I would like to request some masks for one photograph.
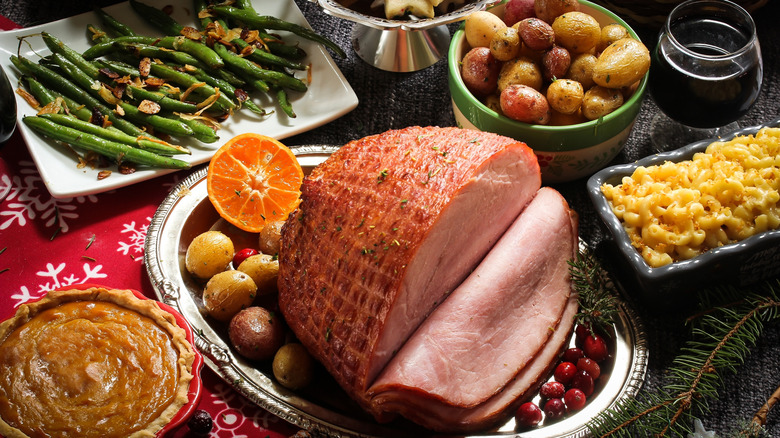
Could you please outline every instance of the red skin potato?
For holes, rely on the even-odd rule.
[[[494,93],[497,89],[498,78],[501,67],[501,63],[492,55],[489,48],[485,47],[477,47],[470,50],[464,57],[461,64],[461,75],[465,85],[476,97],[484,97]]]
[[[520,21],[526,18],[535,17],[534,0],[509,0],[505,5],[504,14],[503,19],[507,26],[511,26]]]
[[[229,326],[229,337],[233,346],[239,354],[248,359],[256,361],[261,361],[271,359],[279,348],[285,343],[285,332],[281,314],[271,312],[262,307],[252,306],[242,310],[231,319]]]
[[[546,50],[552,47],[555,41],[555,33],[551,25],[535,17],[523,19],[517,23],[517,30],[524,44],[530,49],[536,51]]]
[[[571,64],[571,56],[567,49],[560,46],[554,46],[544,53],[542,58],[543,76],[547,81],[551,81],[557,78],[564,78]]]
[[[500,103],[502,111],[506,116],[515,120],[527,123],[540,124],[548,124],[551,114],[549,104],[544,95],[529,86],[517,84],[513,84],[503,90],[500,97]]]

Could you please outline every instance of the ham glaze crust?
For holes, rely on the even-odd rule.
[[[353,140],[333,154],[304,180],[301,203],[283,227],[279,260],[279,305],[285,319],[303,345],[323,365],[347,393],[379,421],[388,421],[398,412],[408,416],[404,405],[413,410],[414,403],[394,394],[407,383],[383,382],[385,392],[371,388],[380,375],[393,374],[385,369],[417,329],[472,273],[534,198],[542,183],[535,154],[524,143],[494,134],[456,128],[411,127]],[[546,347],[556,326],[570,331],[572,324],[563,321],[573,297],[567,292],[558,294],[541,325],[548,333],[516,364],[518,369],[503,376],[505,383],[496,382],[487,394],[468,395],[465,399],[440,400],[445,413],[469,416],[464,410],[482,409],[508,397],[504,387],[545,351],[557,353],[560,348]],[[465,427],[471,429],[493,419],[506,402],[486,414],[474,414]],[[563,228],[569,239],[576,241],[576,226]],[[445,388],[443,394],[422,390],[436,398],[448,397]],[[536,369],[547,369],[546,362],[536,364]],[[422,424],[440,430],[436,423]],[[539,301],[539,293],[529,299]],[[440,419],[446,429],[448,421]]]

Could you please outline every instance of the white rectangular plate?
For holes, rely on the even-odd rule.
[[[194,166],[208,161],[220,145],[238,134],[253,132],[281,139],[302,133],[332,121],[353,110],[358,104],[358,98],[327,51],[320,45],[286,32],[274,31],[290,42],[298,41],[308,55],[304,62],[311,64],[311,82],[306,93],[289,93],[297,118],[289,118],[280,110],[269,96],[261,96],[256,91],[250,94],[259,105],[274,112],[269,116],[262,117],[243,108],[223,124],[218,133],[221,140],[210,144],[201,143],[193,139],[184,139],[181,144],[190,148],[193,154],[177,156]],[[172,172],[172,170],[143,168],[130,175],[124,175],[114,172],[107,179],[97,180],[98,169],[79,169],[72,153],[66,148],[31,131],[21,121],[24,116],[35,115],[35,110],[17,94],[18,127],[47,188],[54,198],[64,198],[89,195],[126,186]],[[29,28],[0,32],[0,62],[15,89],[18,85],[20,74],[10,62],[10,56],[18,53],[25,57],[35,60],[50,53],[38,33],[45,31],[57,37],[76,50],[82,52],[91,46],[87,34],[87,24],[101,25],[99,18],[92,12]],[[259,14],[273,16],[309,27],[303,15],[293,0],[253,0],[253,5]],[[107,12],[143,35],[162,35],[147,23],[126,2],[105,8]],[[169,0],[164,4],[173,6],[172,16],[181,23],[199,28],[190,0]],[[305,81],[307,72],[299,72],[295,75]],[[27,36],[20,44],[19,38]]]

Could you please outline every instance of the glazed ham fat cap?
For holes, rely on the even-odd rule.
[[[534,153],[523,143],[499,135],[455,128],[413,127],[363,138],[344,145],[305,179],[302,189],[302,203],[283,227],[280,256],[279,301],[282,313],[300,341],[323,364],[350,396],[381,420],[385,417],[367,391],[422,322],[466,279],[535,196],[542,182]],[[481,403],[487,398],[485,394],[454,402],[465,407]],[[548,323],[555,325],[560,320],[566,298],[556,300],[558,312]],[[491,392],[501,392],[500,383]]]

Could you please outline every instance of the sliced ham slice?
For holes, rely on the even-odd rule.
[[[567,265],[576,248],[570,210],[559,192],[543,187],[524,211],[471,274],[425,321],[387,366],[370,390],[373,395],[396,391],[399,397],[422,393],[426,397],[459,407],[474,407],[500,391],[544,346],[558,324],[571,291]]]
[[[541,183],[538,165],[532,151],[524,144],[500,135],[454,128],[414,127],[366,137],[343,146],[304,180],[301,203],[282,229],[279,281],[279,305],[285,319],[309,352],[327,368],[344,390],[368,410],[372,411],[366,390],[419,324],[469,275],[536,193]]]
[[[571,331],[577,302],[571,295],[568,261],[577,253],[577,222],[563,197],[553,189],[543,188],[474,271],[425,321],[388,365],[369,391],[375,411],[400,413],[427,427],[442,431],[461,431],[481,428],[500,418],[515,400],[532,390],[563,347]]]
[[[577,294],[572,294],[569,298],[564,312],[552,335],[542,349],[522,371],[500,392],[485,402],[473,408],[462,408],[426,401],[422,398],[401,398],[383,399],[379,397],[374,400],[376,404],[375,409],[385,412],[395,412],[431,430],[454,433],[466,433],[488,428],[505,419],[509,413],[523,402],[533,396],[538,388],[553,370],[560,355],[566,347],[574,326],[574,318],[579,308]]]

